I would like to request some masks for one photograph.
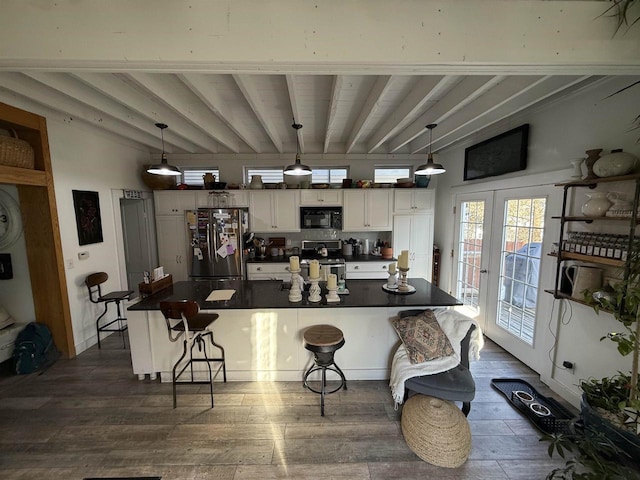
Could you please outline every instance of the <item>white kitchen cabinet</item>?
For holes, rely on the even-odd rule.
[[[158,215],[156,218],[156,226],[158,246],[159,266],[164,266],[164,272],[168,274],[172,274],[174,282],[188,280],[187,235],[185,220],[184,215]]]
[[[346,262],[346,280],[353,279],[388,279],[388,266],[391,261],[368,261],[366,262]]]
[[[408,278],[423,278],[431,282],[432,272],[433,246],[433,214],[417,214],[415,215],[394,215],[393,220],[393,247],[395,255],[398,256],[402,250],[409,250],[409,267]]]
[[[342,190],[338,189],[306,189],[300,191],[301,200],[300,202],[302,206],[342,206],[343,202],[343,197]]]
[[[154,197],[155,215],[176,215],[184,218],[184,210],[192,210],[196,208],[196,192],[191,190],[165,190],[161,191],[154,191]]]
[[[249,219],[250,229],[255,232],[300,232],[300,225],[299,210],[300,202],[299,191],[290,190],[262,190],[249,192]]]
[[[291,274],[289,270],[289,262],[275,262],[271,263],[247,263],[247,276],[248,280],[274,280],[291,281]]]
[[[343,191],[343,231],[390,231],[392,228],[392,219],[391,215],[392,207],[392,191],[389,189],[357,189]]]
[[[434,208],[435,192],[434,190],[421,189],[401,189],[394,189],[394,213],[433,213]]]
[[[218,207],[223,208],[221,197],[223,191],[214,191],[211,194],[209,190],[196,191],[196,206],[199,208],[211,208]],[[245,190],[225,190],[224,192],[227,196],[227,207],[249,207],[249,192]]]

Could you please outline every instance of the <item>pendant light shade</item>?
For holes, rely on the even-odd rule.
[[[154,125],[161,130],[162,146],[161,164],[151,165],[147,170],[148,173],[157,175],[170,176],[177,176],[181,175],[180,170],[176,167],[168,164],[166,154],[164,150],[164,145],[163,132],[168,126],[162,123],[157,123]]]
[[[428,154],[427,163],[419,166],[415,171],[415,175],[432,175],[444,173],[447,171],[442,165],[438,163],[434,163],[433,158],[431,151],[432,135],[432,131],[438,124],[430,124],[425,127],[429,130],[430,135],[429,146],[429,150]]]
[[[297,146],[296,149],[297,153],[296,154],[295,163],[286,167],[284,171],[284,175],[298,176],[302,176],[311,175],[312,171],[310,167],[306,165],[300,163],[300,158],[299,137],[297,131],[303,127],[303,125],[295,123],[295,118],[292,126],[296,131],[296,142]]]

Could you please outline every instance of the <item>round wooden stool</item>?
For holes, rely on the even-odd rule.
[[[303,386],[313,392],[321,395],[321,416],[324,416],[324,405],[325,395],[334,393],[343,388],[347,390],[347,384],[345,376],[334,360],[334,353],[345,344],[343,333],[340,329],[329,325],[319,325],[308,328],[305,332],[303,336],[305,348],[314,354],[314,365],[311,366],[304,375]],[[341,381],[338,387],[329,391],[326,390],[326,370],[330,370],[340,375]],[[320,389],[318,390],[310,386],[308,382],[308,376],[317,371],[321,371],[322,375]]]

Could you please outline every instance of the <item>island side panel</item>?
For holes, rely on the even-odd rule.
[[[388,308],[329,308],[325,309],[300,309],[299,328],[303,330],[314,325],[325,324],[334,326],[342,330],[345,340],[345,345],[334,354],[335,361],[342,370],[348,380],[384,380],[389,378],[391,356],[391,352],[397,340],[397,336],[390,323]],[[301,358],[300,371],[309,365],[313,354],[303,349]]]

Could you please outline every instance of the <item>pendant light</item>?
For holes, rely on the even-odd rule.
[[[168,128],[167,124],[160,123],[156,123],[155,126],[159,128],[161,132],[162,144],[162,148],[161,163],[159,164],[151,165],[147,170],[148,173],[157,175],[170,176],[177,176],[181,175],[181,171],[176,167],[168,164],[166,154],[164,148],[164,144],[163,133],[164,129]]]
[[[309,166],[300,163],[300,154],[299,141],[298,130],[302,128],[304,125],[295,123],[295,118],[292,126],[296,131],[296,141],[297,145],[296,150],[297,151],[296,155],[295,164],[290,165],[285,168],[284,173],[285,175],[298,176],[302,176],[311,175],[312,172]]]
[[[433,162],[433,156],[431,152],[432,136],[432,131],[438,124],[430,124],[425,127],[429,130],[430,137],[429,142],[429,149],[428,154],[427,163],[419,166],[415,172],[414,171],[415,175],[432,175],[444,173],[447,171],[441,164]]]

